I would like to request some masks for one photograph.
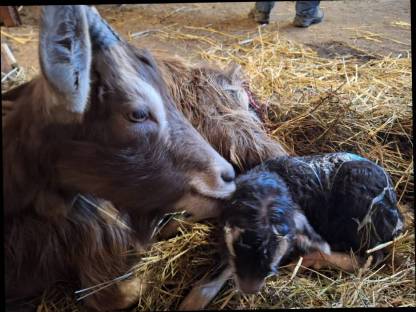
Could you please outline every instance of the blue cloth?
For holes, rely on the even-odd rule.
[[[296,1],[296,15],[304,17],[310,17],[314,16],[319,6],[320,1]],[[265,1],[261,2],[256,2],[255,7],[256,11],[266,13],[270,13],[274,6],[276,1]]]
[[[352,159],[350,160],[357,161],[367,161],[369,160],[359,155],[351,153],[345,153]]]

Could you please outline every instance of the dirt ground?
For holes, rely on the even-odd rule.
[[[322,1],[321,6],[325,15],[323,22],[305,29],[293,27],[292,23],[295,13],[295,2],[286,2],[276,3],[271,15],[271,23],[265,27],[288,39],[305,44],[317,50],[321,56],[331,57],[335,54],[347,54],[352,51],[348,46],[353,46],[370,54],[386,55],[391,54],[395,56],[404,55],[411,49],[410,8],[410,0],[365,0],[349,1]],[[192,34],[216,35],[194,27],[209,28],[227,33],[251,36],[258,33],[258,25],[246,16],[255,3],[252,2],[240,2],[236,3],[142,4],[114,5],[99,5],[98,9],[114,28],[126,38],[133,34],[145,31],[150,31],[135,37],[130,37],[130,42],[137,46],[166,51],[193,60],[197,60],[200,49],[205,49],[204,43],[197,41],[167,40],[158,36],[162,31],[177,30],[188,32],[192,29]],[[2,27],[2,31],[12,35],[31,39],[24,43],[20,43],[2,34],[2,40],[9,43],[18,61],[28,72],[30,76],[38,71],[37,48],[38,22],[40,7],[23,6],[20,12],[24,26],[13,28]]]

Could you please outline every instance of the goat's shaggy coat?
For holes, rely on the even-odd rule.
[[[218,215],[218,206],[213,197],[226,197],[234,188],[232,169],[197,134],[176,109],[181,111],[211,144],[238,169],[248,169],[266,159],[285,153],[279,144],[268,138],[257,117],[248,107],[247,97],[237,70],[226,72],[208,67],[191,66],[180,60],[160,57],[155,61],[148,51],[130,48],[91,8],[79,6],[51,7],[44,10],[40,35],[41,76],[2,95],[3,103],[13,104],[11,110],[3,110],[3,146],[6,272],[6,294],[9,307],[15,302],[39,295],[43,290],[59,281],[72,284],[74,288],[86,288],[124,275],[137,259],[137,253],[148,243],[155,224],[164,213],[179,209],[190,210],[195,219]],[[106,287],[84,299],[90,307],[97,309],[116,309],[128,306],[138,299],[144,276]],[[127,256],[131,250],[136,251],[131,258]]]
[[[235,65],[224,71],[211,66],[204,65],[200,66],[190,65],[178,58],[171,58],[164,55],[155,55],[164,78],[177,106],[191,123],[216,150],[239,170],[244,171],[253,167],[268,159],[288,154],[283,147],[275,140],[268,136],[256,112],[250,104],[252,100],[248,90],[245,86],[245,77],[239,66]]]
[[[129,258],[129,251],[139,252],[148,242],[155,224],[163,214],[177,209],[178,202],[184,210],[217,206],[217,199],[228,196],[235,189],[233,168],[209,146],[176,108],[163,81],[157,64],[149,53],[131,47],[120,39],[90,8],[82,6],[51,6],[44,8],[40,36],[41,76],[3,95],[5,101],[13,102],[13,108],[3,119],[3,144],[6,274],[6,298],[10,309],[14,303],[36,296],[56,282],[72,283],[74,288],[87,288],[126,274],[137,257]],[[91,308],[112,310],[126,307],[139,298],[143,277],[137,277],[108,287],[87,297],[85,301]],[[113,206],[100,198],[112,201]]]

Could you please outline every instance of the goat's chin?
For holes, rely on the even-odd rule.
[[[254,280],[256,279],[250,280],[251,279],[245,280],[241,279],[237,277],[234,280],[237,288],[239,292],[249,295],[250,294],[255,294],[261,291],[262,287],[263,287],[265,282],[264,279]]]
[[[189,192],[180,199],[175,205],[175,211],[186,211],[189,216],[189,220],[198,221],[217,217],[220,215],[222,207],[220,200],[197,193],[193,192]]]
[[[234,182],[228,183],[223,182],[219,179],[212,179],[205,177],[195,177],[191,180],[190,185],[196,194],[197,193],[202,197],[207,197],[213,199],[226,199],[230,197],[236,190],[236,186]]]

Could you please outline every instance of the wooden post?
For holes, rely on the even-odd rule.
[[[0,19],[6,27],[13,27],[20,26],[21,22],[19,14],[16,6],[0,6]]]

